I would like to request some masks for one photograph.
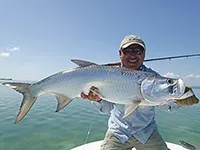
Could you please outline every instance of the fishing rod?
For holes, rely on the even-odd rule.
[[[191,57],[200,56],[200,54],[192,54],[190,55],[183,55],[175,56],[163,57],[148,59],[144,60],[144,62],[155,61],[162,60],[166,60],[166,59],[170,60],[180,58],[184,58],[185,57],[186,58]],[[121,62],[113,62],[115,63],[110,63],[104,64],[102,65],[109,66],[121,66]]]

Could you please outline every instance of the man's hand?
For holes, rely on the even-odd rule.
[[[97,88],[93,86],[92,86],[89,91],[88,95],[86,95],[86,94],[82,92],[81,95],[82,98],[85,99],[89,99],[90,101],[94,101],[98,102],[102,100],[101,99],[97,94],[95,94],[96,93],[100,93],[99,92],[98,88]],[[96,92],[94,93],[93,90],[94,91]]]
[[[176,103],[181,106],[190,106],[194,104],[197,104],[199,102],[198,98],[194,95],[190,97],[184,99],[176,100]],[[193,90],[189,87],[186,87],[185,92],[185,93],[189,91],[189,90]]]

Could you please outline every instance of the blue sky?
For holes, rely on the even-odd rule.
[[[147,46],[146,59],[151,58],[200,53],[199,42],[200,44],[200,8],[199,10],[200,2],[197,0],[188,1],[176,0],[170,0],[166,1],[162,0],[127,0],[123,1],[119,0],[60,0],[0,0],[0,7],[0,68],[1,72],[0,77],[4,77],[22,80],[39,80],[62,70],[66,70],[76,67],[69,59],[75,58],[93,61],[97,63],[115,62],[120,60],[118,53],[119,45],[123,37],[130,34],[134,34],[143,38]],[[183,78],[188,85],[200,85],[200,57],[195,57],[181,59],[150,62],[144,64],[157,71],[162,75],[171,75]]]

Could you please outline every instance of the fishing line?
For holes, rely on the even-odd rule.
[[[87,144],[90,133],[93,126],[93,125],[95,118],[95,113],[93,113],[92,118],[90,122],[89,129],[88,127],[87,135],[85,140],[84,145],[82,149],[83,150],[84,149],[86,144]]]

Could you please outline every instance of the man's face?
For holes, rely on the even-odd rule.
[[[145,55],[145,51],[143,47],[141,45],[135,44],[133,44],[131,45],[126,48],[122,50],[119,50],[119,54],[121,59],[122,65],[127,68],[132,68],[136,70],[138,70],[143,63]]]

